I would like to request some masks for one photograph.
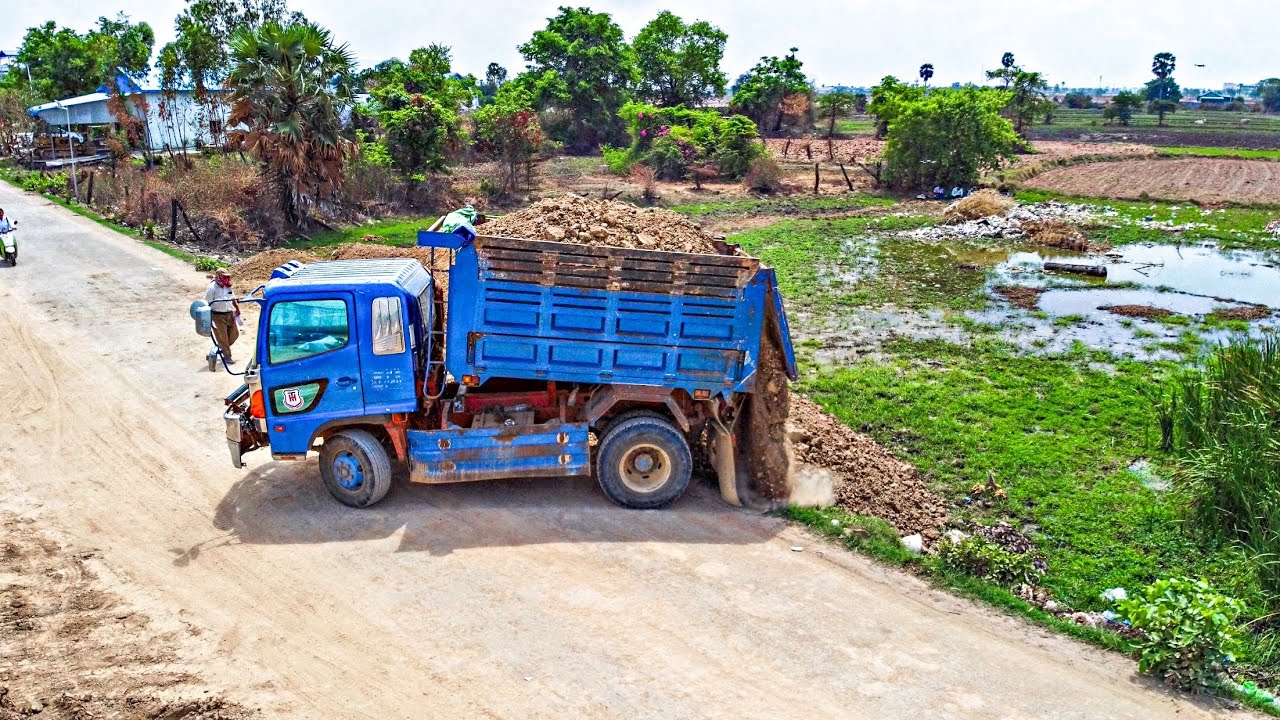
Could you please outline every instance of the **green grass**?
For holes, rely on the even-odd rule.
[[[717,202],[691,203],[668,206],[670,210],[684,214],[696,219],[704,219],[715,216],[736,216],[786,214],[801,212],[835,212],[873,207],[888,207],[898,202],[893,198],[863,193],[849,193],[835,196],[790,196],[774,198],[750,198]]]
[[[976,246],[969,248],[945,244],[931,244],[895,236],[895,232],[926,226],[935,221],[925,217],[878,216],[829,219],[790,220],[731,236],[730,241],[741,244],[744,250],[777,269],[781,287],[790,304],[833,312],[849,312],[849,308],[891,305],[910,308],[938,307],[953,310],[981,309],[987,302],[983,272],[956,270],[957,262],[1006,255],[1004,250]]]
[[[1204,575],[1232,594],[1256,601],[1257,584],[1239,551],[1204,544],[1183,531],[1181,509],[1176,499],[1147,489],[1125,468],[1137,458],[1158,457],[1159,433],[1147,394],[1172,372],[1173,365],[1134,362],[1081,350],[1061,355],[1027,355],[1000,343],[980,340],[967,347],[942,342],[897,340],[885,345],[886,359],[821,370],[802,386],[820,404],[852,427],[870,427],[870,434],[900,456],[912,460],[959,519],[986,522],[1004,519],[1029,528],[1050,563],[1044,582],[1058,600],[1076,608],[1101,609],[1098,593],[1108,587],[1136,588],[1170,574]],[[971,486],[987,482],[989,476],[1007,490],[1008,498],[985,507],[964,501]]]
[[[1197,147],[1167,147],[1156,147],[1161,154],[1175,156],[1212,157],[1222,157],[1248,159],[1280,160],[1280,150],[1261,150],[1237,148]]]
[[[416,244],[418,229],[425,229],[435,222],[437,217],[401,218],[383,220],[372,223],[315,233],[308,238],[295,238],[286,245],[292,249],[305,249],[357,242],[367,242],[395,246],[410,246]],[[366,236],[376,236],[377,240],[365,240]]]
[[[1213,241],[1226,248],[1269,249],[1280,248],[1280,238],[1266,231],[1267,224],[1280,217],[1280,208],[1260,206],[1230,206],[1209,210],[1188,202],[1159,201],[1128,201],[1068,196],[1046,191],[1028,191],[1017,192],[1016,198],[1025,204],[1051,200],[1111,209],[1118,213],[1118,217],[1100,221],[1099,226],[1086,229],[1089,238],[1117,245],[1145,242],[1167,243],[1185,241]],[[1143,227],[1132,223],[1149,218],[1155,221],[1169,221],[1177,224],[1194,223],[1208,225],[1176,233],[1160,229]]]
[[[838,119],[836,123],[836,132],[840,134],[862,134],[875,132],[875,121],[870,119]],[[825,136],[829,121],[825,122],[819,122],[815,124],[815,131],[820,135]]]
[[[1166,115],[1164,129],[1171,130],[1224,134],[1239,133],[1280,132],[1280,116],[1256,113],[1186,110],[1179,110]],[[1109,129],[1116,131],[1149,130],[1158,129],[1158,115],[1136,112],[1128,126],[1107,125],[1102,117],[1102,107],[1089,110],[1059,109],[1054,112],[1052,124],[1038,124],[1032,128],[1037,131],[1050,132],[1058,130]],[[1242,125],[1239,120],[1248,118],[1248,123]],[[1203,124],[1196,123],[1203,119]]]

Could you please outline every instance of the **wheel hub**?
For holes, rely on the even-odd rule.
[[[665,450],[655,445],[642,444],[634,447],[624,454],[619,463],[619,475],[623,483],[634,492],[643,493],[655,492],[670,480],[672,473],[672,461]]]
[[[333,460],[333,471],[338,484],[345,489],[350,490],[358,489],[364,483],[364,471],[359,461],[352,453],[344,451],[339,453]]]

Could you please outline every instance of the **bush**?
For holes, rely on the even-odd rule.
[[[982,535],[973,535],[958,541],[945,540],[937,546],[938,557],[946,564],[974,576],[1006,586],[1024,583],[1034,585],[1038,582],[1043,569],[1032,552],[1018,552],[1008,549]]]
[[[744,183],[748,189],[768,193],[779,192],[782,188],[783,171],[776,161],[766,155],[753,161],[746,175]]]
[[[228,267],[228,263],[222,261],[210,256],[197,256],[194,262],[195,270],[202,272],[212,272],[216,270]]]
[[[654,169],[646,165],[641,164],[637,164],[631,167],[629,175],[632,180],[641,186],[644,200],[651,201],[657,197],[655,187],[656,173]]]
[[[628,103],[620,112],[632,141],[624,155],[616,148],[604,149],[606,162],[614,173],[625,174],[636,162],[652,166],[663,179],[676,180],[685,177],[692,166],[710,161],[723,177],[736,178],[746,175],[755,160],[765,154],[765,147],[758,137],[755,125],[750,119],[737,115],[725,117],[712,110],[691,110],[680,106],[659,108],[639,103]]]
[[[51,173],[31,172],[22,174],[19,181],[24,190],[44,194],[64,196],[68,194],[69,176],[64,172]]]
[[[618,175],[627,175],[635,163],[631,156],[630,148],[618,148],[608,145],[602,145],[601,150],[604,161],[611,172]]]
[[[1119,616],[1144,633],[1137,643],[1140,652],[1139,669],[1142,673],[1158,676],[1170,685],[1197,691],[1219,686],[1223,668],[1234,660],[1241,641],[1241,631],[1235,621],[1246,609],[1241,601],[1219,594],[1206,581],[1177,578],[1157,581],[1143,590],[1141,596],[1117,601]]]
[[[1160,403],[1157,413],[1167,445],[1177,457],[1176,485],[1188,498],[1195,526],[1213,538],[1241,543],[1258,560],[1255,569],[1263,589],[1273,596],[1280,594],[1280,489],[1280,389],[1280,339],[1271,335],[1261,338],[1241,338],[1215,350],[1202,368],[1186,370],[1173,379],[1174,392]]]

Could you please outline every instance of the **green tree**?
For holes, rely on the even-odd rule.
[[[834,136],[837,119],[852,112],[857,104],[856,97],[853,93],[847,91],[835,90],[820,96],[817,102],[823,116],[829,120],[827,137]]]
[[[561,109],[570,115],[568,133],[560,139],[580,150],[588,150],[604,142],[621,140],[623,127],[616,112],[629,100],[638,77],[634,53],[625,40],[621,29],[607,13],[596,13],[585,7],[575,8],[561,7],[557,15],[549,19],[547,27],[534,33],[533,37],[518,48],[530,67],[519,79],[523,87],[530,92],[539,109]]]
[[[16,54],[21,70],[11,65],[3,80],[4,88],[27,88],[27,68],[30,72],[32,95],[39,99],[48,100],[86,94],[103,84],[113,84],[117,71],[136,79],[149,74],[154,34],[147,22],[133,24],[122,12],[114,18],[100,17],[95,28],[82,35],[69,28],[60,28],[52,21],[28,29]]]
[[[853,95],[854,101],[854,112],[861,114],[867,112],[868,104],[868,97],[866,93],[862,92],[858,92]]]
[[[763,57],[740,83],[730,102],[730,108],[751,118],[763,132],[778,132],[787,119],[788,110],[787,103],[797,104],[797,96],[807,98],[811,95],[811,89],[803,70],[803,63],[796,56],[798,49],[793,47],[783,59],[773,56]]]
[[[1280,78],[1270,78],[1258,82],[1257,95],[1265,112],[1280,112]]]
[[[391,158],[392,166],[412,182],[421,181],[425,173],[443,170],[450,156],[455,154],[465,140],[460,119],[460,108],[470,105],[480,91],[473,78],[456,77],[451,68],[451,49],[442,45],[434,44],[411,52],[407,63],[393,59],[379,64],[364,80],[371,89],[372,102],[369,112],[381,128],[381,141]]]
[[[487,67],[484,80],[477,85],[481,95],[481,103],[486,105],[493,102],[499,89],[506,83],[508,76],[508,71],[498,63],[490,62]]]
[[[1076,92],[1066,94],[1064,101],[1067,107],[1073,109],[1092,109],[1094,105],[1092,96],[1086,93]]]
[[[884,152],[886,181],[908,190],[938,185],[970,187],[977,183],[982,172],[995,169],[1012,156],[1018,143],[1018,137],[1009,121],[1000,114],[1009,102],[1009,92],[986,88],[964,87],[957,89],[937,89],[917,99],[901,101],[889,128]]]
[[[878,85],[871,90],[871,99],[865,110],[877,119],[876,137],[882,139],[886,137],[890,125],[900,112],[905,104],[919,100],[925,94],[921,88],[903,83],[892,76],[886,76]]]
[[[268,22],[304,22],[305,18],[300,13],[288,11],[285,0],[188,0],[188,5],[174,20],[175,39],[161,48],[157,61],[162,87],[170,89],[192,86],[198,95],[222,85],[231,69],[230,37],[240,27],[257,28]]]
[[[343,183],[344,160],[355,150],[354,143],[344,138],[340,111],[353,103],[355,85],[353,73],[354,59],[345,45],[335,45],[330,32],[308,22],[285,24],[268,22],[257,28],[243,27],[233,33],[230,43],[233,64],[227,79],[231,102],[230,126],[244,126],[230,134],[232,143],[256,156],[268,181],[273,185],[287,223],[300,227],[312,203],[335,197]]]
[[[1121,125],[1128,125],[1136,109],[1142,106],[1142,98],[1135,93],[1124,91],[1114,96],[1103,112],[1104,119],[1108,121],[1118,120]]]
[[[1153,57],[1151,69],[1156,78],[1145,85],[1145,96],[1149,102],[1148,111],[1159,115],[1158,125],[1163,126],[1166,113],[1176,111],[1182,94],[1178,84],[1173,80],[1172,75],[1176,68],[1176,58],[1172,53],[1160,52]]]
[[[929,82],[934,75],[934,66],[930,63],[925,63],[920,66],[918,73],[921,80],[924,86],[927,87]]]
[[[663,11],[640,31],[633,42],[640,78],[637,95],[644,100],[667,106],[684,105],[690,107],[700,106],[707,99],[724,95],[727,78],[720,66],[728,34],[704,20],[688,24],[669,11]]]
[[[521,166],[527,167],[541,148],[544,138],[532,97],[528,90],[516,84],[507,84],[499,88],[492,103],[478,109],[473,115],[478,150],[500,161],[503,168],[502,192],[515,191],[518,187]]]
[[[1008,89],[1011,93],[1009,103],[1005,110],[1006,115],[1014,122],[1015,129],[1019,136],[1025,137],[1026,128],[1032,124],[1036,118],[1051,113],[1054,104],[1046,96],[1048,85],[1041,73],[1019,70],[1014,71],[1012,82]]]

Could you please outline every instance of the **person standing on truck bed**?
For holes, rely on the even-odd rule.
[[[240,311],[232,287],[231,275],[224,269],[217,269],[205,293],[205,302],[210,306],[213,338],[228,364],[234,363],[232,356],[232,346],[239,336],[238,323]]]

